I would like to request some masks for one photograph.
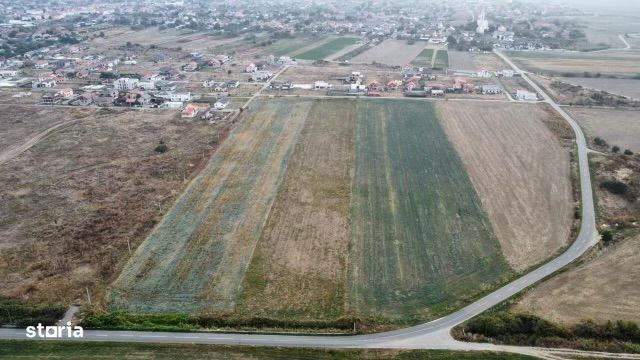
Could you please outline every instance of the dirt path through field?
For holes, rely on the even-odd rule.
[[[0,153],[0,166],[7,162],[16,157],[25,151],[31,148],[48,135],[57,130],[70,125],[82,119],[73,119],[75,120],[66,121],[58,123],[35,135],[31,137],[21,144],[16,146],[12,146],[5,150]]]

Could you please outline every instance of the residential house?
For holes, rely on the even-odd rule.
[[[265,71],[256,71],[251,74],[251,81],[257,82],[264,81],[268,81],[273,75],[271,72]]]
[[[228,88],[238,88],[240,84],[241,83],[237,80],[230,80],[232,81],[228,81],[227,84]]]
[[[205,88],[210,88],[214,87],[216,83],[215,82],[213,79],[208,79],[204,81],[202,85]]]
[[[0,78],[11,78],[17,76],[20,72],[21,71],[15,70],[0,70]]]
[[[490,94],[488,95],[494,94],[498,94],[502,93],[502,89],[500,86],[496,85],[482,85],[482,89],[481,87],[482,94]]]
[[[214,104],[214,108],[217,110],[221,110],[225,109],[228,105],[229,104],[229,100],[228,97],[220,97]]]
[[[182,70],[186,72],[192,72],[197,70],[198,66],[198,64],[197,63],[192,61],[188,64],[182,66]]]
[[[57,85],[57,81],[48,79],[49,80],[34,80],[32,83],[32,88],[36,89],[37,88],[51,88],[56,86]]]
[[[245,67],[245,72],[248,73],[253,73],[257,71],[257,66],[255,64],[251,63]]]
[[[367,90],[371,92],[375,92],[382,91],[384,90],[384,86],[380,83],[377,81],[371,81],[367,86]]]
[[[42,103],[48,105],[53,105],[55,101],[54,98],[54,94],[50,92],[49,92],[42,94]]]
[[[184,118],[192,118],[196,117],[199,111],[198,107],[192,104],[188,104],[183,110],[181,114],[181,117]]]
[[[490,78],[492,76],[490,72],[486,69],[482,69],[476,73],[477,78],[478,77],[485,78]]]
[[[320,81],[316,81],[314,84],[314,88],[315,90],[326,89],[330,87],[330,84],[326,83],[328,82]]]
[[[537,101],[538,99],[537,93],[532,92],[524,90],[518,89],[516,92],[516,99],[522,101]]]
[[[115,80],[113,85],[115,89],[119,90],[120,91],[125,91],[132,90],[138,87],[140,82],[140,80],[135,78],[120,78],[116,80]]]

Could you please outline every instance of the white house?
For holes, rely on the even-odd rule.
[[[123,91],[132,90],[138,87],[140,82],[139,79],[133,78],[120,78],[114,81],[114,88],[120,91]]]
[[[273,75],[271,72],[265,71],[257,71],[251,74],[251,80],[254,81],[258,82],[259,81],[266,81],[270,79]]]
[[[482,88],[482,94],[498,94],[502,93],[502,89],[500,86],[496,85],[483,85]]]
[[[491,73],[492,72],[487,71],[489,70],[483,69],[479,71],[478,71],[476,75],[478,77],[486,78],[490,78],[492,76]]]
[[[19,73],[19,71],[17,70],[0,70],[0,78],[9,78],[17,76]]]
[[[330,87],[330,86],[327,82],[321,81],[316,81],[314,84],[314,89],[325,89]]]
[[[173,102],[182,102],[189,101],[191,100],[191,96],[190,92],[186,92],[188,93],[170,93],[169,96],[169,100]]]
[[[534,93],[529,91],[518,89],[516,92],[516,99],[522,101],[537,101],[538,99],[537,93]]]
[[[228,106],[229,100],[227,97],[221,97],[214,103],[214,107],[216,110],[220,110],[224,109]]]

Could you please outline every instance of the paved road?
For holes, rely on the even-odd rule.
[[[527,81],[544,99],[548,103],[569,122],[575,133],[577,141],[582,199],[582,220],[580,230],[576,240],[563,254],[516,280],[500,288],[469,305],[447,316],[419,325],[403,329],[382,333],[353,336],[313,336],[213,333],[177,333],[114,331],[85,331],[85,340],[100,341],[224,344],[280,346],[295,347],[350,348],[416,348],[466,350],[490,350],[516,352],[550,358],[545,355],[547,350],[523,347],[499,346],[490,344],[470,343],[455,341],[449,333],[452,328],[505,300],[553,273],[572,262],[598,241],[598,235],[595,224],[595,216],[585,137],[577,123],[502,53],[495,52]],[[25,338],[24,330],[0,329],[0,338]]]

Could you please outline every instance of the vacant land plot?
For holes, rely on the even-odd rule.
[[[446,311],[462,298],[471,296],[501,279],[511,271],[503,257],[486,215],[459,158],[438,122],[433,108],[428,102],[386,100],[363,102],[356,131],[356,152],[353,188],[348,288],[350,312],[367,317],[403,322],[431,318]]]
[[[331,101],[314,102],[298,143],[288,163],[287,171],[258,244],[243,286],[244,291],[237,311],[251,315],[318,319],[339,317],[344,311],[344,281],[346,274],[345,254],[349,240],[349,212],[354,133],[356,110],[353,101]]]
[[[434,49],[423,49],[419,54],[411,63],[413,65],[420,67],[430,67],[433,65],[433,61]]]
[[[497,71],[510,68],[502,59],[493,53],[477,53],[472,55],[472,60],[475,65],[475,70],[480,70],[485,69],[491,71]]]
[[[437,107],[445,130],[461,157],[473,184],[480,197],[507,260],[514,269],[523,270],[547,258],[569,241],[573,211],[572,191],[569,174],[569,155],[542,122],[554,116],[546,107],[527,104],[494,104],[490,107],[476,102],[440,102]]]
[[[603,251],[595,258],[575,268],[561,274],[537,286],[523,297],[517,305],[516,309],[534,312],[550,320],[573,324],[586,319],[592,319],[599,322],[621,320],[640,321],[640,288],[637,284],[637,280],[640,275],[640,261],[637,256],[640,245],[640,236],[625,241]]]
[[[313,48],[295,56],[297,59],[310,60],[320,60],[325,58],[343,49],[356,43],[358,40],[357,38],[347,37],[339,37],[331,40],[317,47]]]
[[[640,152],[640,111],[635,110],[602,109],[590,108],[572,108],[568,110],[574,118],[584,127],[588,136],[593,137],[599,137],[605,140],[611,145],[615,145],[620,146],[623,150],[628,148],[636,152]]]
[[[450,68],[456,70],[477,70],[476,65],[473,60],[472,54],[467,51],[449,51]]]
[[[303,126],[311,102],[299,102],[273,101],[251,108],[240,125],[214,156],[202,173],[192,182],[186,191],[136,252],[116,282],[110,294],[112,305],[138,312],[161,311],[172,312],[227,311],[233,309],[247,267],[283,175],[290,153]]]
[[[583,53],[564,53],[542,52],[509,52],[509,56],[522,68],[534,72],[539,72],[560,75],[564,73],[579,74],[586,72],[593,74],[597,73],[627,76],[634,76],[640,72],[640,63],[637,56],[630,52]]]
[[[564,82],[581,86],[585,88],[601,91],[605,91],[612,94],[620,95],[635,99],[640,99],[640,80],[632,79],[620,79],[598,78],[558,78]]]
[[[219,46],[237,40],[237,38],[225,38],[191,30],[179,30],[171,29],[161,30],[154,27],[141,30],[132,30],[127,27],[117,27],[104,32],[105,36],[96,38],[91,40],[91,44],[97,47],[103,48],[124,46],[128,43],[146,46],[153,45],[166,48],[176,48],[180,47],[186,51],[203,51],[212,50],[215,46]]]
[[[437,50],[436,54],[435,55],[434,68],[438,68],[442,69],[450,67],[449,66],[449,58],[448,51],[446,50]]]
[[[387,65],[398,66],[403,66],[408,64],[417,57],[420,52],[425,48],[425,44],[421,42],[417,42],[413,44],[408,44],[406,40],[401,40],[387,39],[378,45],[351,59],[351,63],[362,63],[369,64],[375,62]]]
[[[289,55],[294,53],[298,50],[310,45],[324,40],[324,37],[297,37],[290,39],[282,39],[275,42],[274,44],[270,45],[264,49],[264,52],[268,54],[273,54],[274,56],[278,56]]]
[[[217,128],[193,121],[177,120],[175,112],[159,113],[100,110],[81,120],[55,130],[18,156],[0,166],[0,279],[0,296],[8,296],[40,303],[52,301],[66,303],[85,298],[85,286],[97,297],[104,285],[112,281],[111,276],[119,270],[129,244],[134,248],[150,229],[184,185],[184,179],[199,169],[204,157],[215,148]],[[77,115],[81,110],[38,108],[31,112],[57,122],[60,117]],[[32,122],[41,123],[38,117],[22,123],[13,123],[12,128],[30,135]],[[168,151],[162,155],[153,150],[161,138],[168,146]],[[5,108],[0,118],[12,113],[10,108]]]

